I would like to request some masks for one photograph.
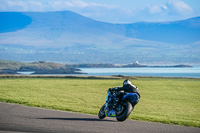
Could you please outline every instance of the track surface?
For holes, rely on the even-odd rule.
[[[0,102],[0,133],[5,133],[28,132],[32,132],[49,133],[54,132],[59,133],[63,132],[68,133],[79,133],[83,132],[85,133],[92,132],[103,133],[101,132],[114,133],[122,132],[125,133],[134,133],[132,132],[139,133],[200,133],[200,128],[186,127],[182,126],[178,126],[163,124],[136,121],[132,120],[127,120],[123,122],[119,122],[114,118],[107,118],[103,120],[99,120],[97,116],[90,115],[86,115],[77,113],[64,112],[38,108],[18,105],[5,103]]]

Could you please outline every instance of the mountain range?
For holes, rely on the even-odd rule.
[[[70,11],[60,11],[56,12],[0,12],[0,59],[3,60],[32,61],[51,61],[75,63],[117,63],[121,64],[125,63],[129,63],[137,61],[147,64],[165,64],[170,63],[179,64],[181,63],[196,64],[200,63],[200,17],[192,18],[184,20],[169,22],[141,22],[126,24],[115,24],[97,21]]]

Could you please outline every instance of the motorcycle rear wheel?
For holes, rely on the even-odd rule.
[[[104,109],[106,107],[105,103],[101,108],[98,114],[99,119],[102,119],[106,117],[106,115]]]
[[[123,107],[124,105],[124,109],[120,114],[116,113],[116,118],[118,121],[122,121],[126,120],[131,113],[133,109],[132,105],[130,104],[132,103],[127,102],[122,105]]]

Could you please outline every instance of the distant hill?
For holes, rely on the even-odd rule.
[[[126,36],[128,37],[141,39],[148,40],[163,42],[179,44],[186,44],[195,42],[200,40],[200,17],[195,17],[197,18],[193,18],[185,20],[172,22],[146,23],[145,22],[139,23],[127,24],[126,27]]]
[[[7,60],[32,61],[37,61],[41,60],[77,63],[128,63],[138,61],[146,63],[193,63],[200,62],[200,58],[199,54],[200,50],[200,17],[184,20],[172,22],[159,22],[152,23],[142,22],[127,24],[114,24],[97,21],[80,15],[70,11],[60,11],[58,12],[0,12],[0,59]]]

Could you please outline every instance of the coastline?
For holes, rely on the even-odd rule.
[[[96,64],[62,64],[51,62],[47,62],[43,61],[28,63],[24,63],[12,61],[0,61],[0,75],[22,75],[20,76],[1,76],[4,77],[31,77],[30,75],[32,75],[32,77],[63,77],[80,78],[92,78],[113,77],[113,75],[118,78],[127,77],[131,78],[140,77],[148,77],[153,78],[151,77],[168,78],[200,78],[200,67],[198,67],[187,65],[179,64],[181,65],[172,65],[168,66],[166,65],[150,66],[139,64],[139,62],[126,64],[102,64],[104,63]]]
[[[0,74],[0,78],[67,78],[71,79],[69,78],[78,79],[130,79],[147,78],[154,78],[171,79],[199,79],[200,81],[200,78],[186,77],[167,77],[151,76],[128,76],[120,75],[104,76],[100,76],[84,75],[49,75],[45,74],[39,75],[29,75],[13,74]]]

